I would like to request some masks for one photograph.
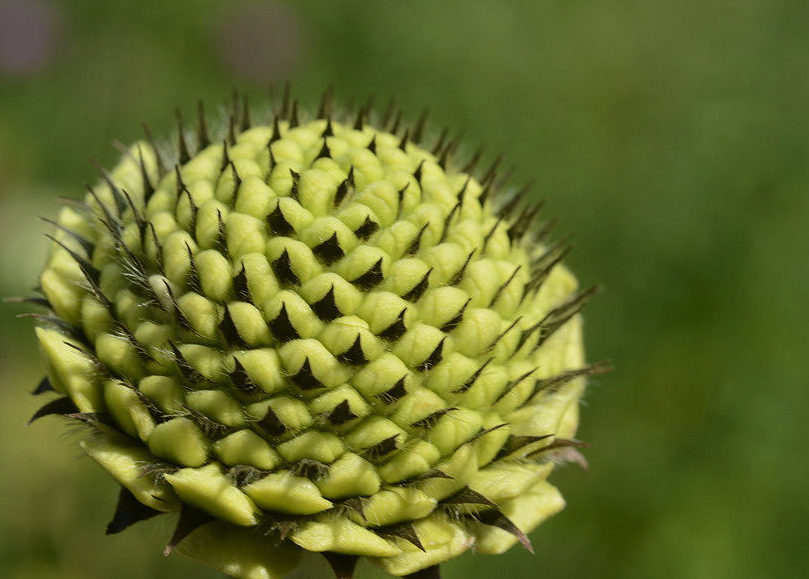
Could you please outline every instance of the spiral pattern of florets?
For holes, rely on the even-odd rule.
[[[195,153],[181,130],[178,162],[173,170],[148,141],[135,144],[82,202],[65,206],[54,223],[53,246],[35,301],[49,308],[36,332],[50,369],[38,392],[52,389],[61,394],[35,415],[60,414],[85,422],[91,430],[81,446],[123,486],[110,533],[161,512],[179,511],[179,523],[169,546],[240,578],[281,578],[312,553],[323,553],[340,577],[349,577],[357,557],[366,557],[396,576],[418,574],[472,547],[482,553],[501,553],[518,541],[530,547],[525,534],[564,505],[560,495],[546,480],[558,450],[573,445],[584,375],[599,368],[583,364],[579,312],[587,297],[561,263],[565,248],[544,242],[544,231],[533,226],[535,209],[499,192],[494,167],[477,178],[447,162],[452,144],[426,151],[404,135],[366,125],[364,110],[354,125],[336,122],[326,115],[300,124],[295,110],[266,125],[231,122],[219,142],[209,142],[207,125],[201,124]]]

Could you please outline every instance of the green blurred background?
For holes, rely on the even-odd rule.
[[[557,236],[574,231],[576,248],[568,261],[585,284],[600,281],[606,290],[587,310],[587,345],[591,360],[610,358],[617,371],[591,381],[579,437],[589,442],[589,473],[571,465],[554,475],[570,506],[532,534],[536,556],[517,549],[502,557],[467,555],[446,565],[445,577],[642,578],[799,578],[809,570],[808,426],[809,375],[802,353],[809,341],[806,307],[809,290],[809,5],[803,0],[516,0],[305,1],[145,0],[118,3],[93,0],[0,0],[0,295],[23,295],[34,283],[46,249],[37,215],[54,215],[57,195],[81,196],[83,181],[95,179],[88,157],[110,166],[119,155],[109,143],[139,139],[143,120],[159,134],[169,134],[175,105],[192,117],[198,97],[213,106],[224,101],[234,85],[261,103],[270,84],[292,79],[297,95],[312,105],[330,81],[343,101],[374,92],[381,107],[394,94],[411,120],[427,105],[436,119],[466,133],[469,151],[482,142],[517,165],[515,183],[537,176],[536,196],[549,198],[547,215],[561,215]],[[23,308],[4,304],[0,324],[0,573],[6,579],[216,577],[215,573],[175,555],[164,560],[160,552],[171,530],[169,521],[139,524],[120,536],[104,537],[103,529],[114,507],[116,486],[76,449],[78,433],[49,418],[27,428],[23,424],[40,403],[27,395],[42,373],[29,320],[14,318]]]

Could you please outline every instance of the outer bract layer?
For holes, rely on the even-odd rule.
[[[573,443],[584,376],[597,368],[584,366],[579,312],[587,296],[561,263],[563,247],[543,244],[543,234],[531,227],[535,211],[497,192],[493,170],[477,179],[447,164],[448,147],[431,153],[402,137],[364,124],[346,125],[322,118],[302,123],[290,115],[268,126],[229,127],[223,141],[209,144],[206,129],[193,156],[183,136],[177,168],[171,171],[147,142],[136,143],[81,203],[65,206],[58,217],[51,254],[40,279],[41,303],[51,309],[36,332],[50,369],[38,392],[51,389],[62,395],[35,415],[62,414],[89,424],[82,448],[123,486],[111,533],[160,512],[179,511],[179,524],[169,546],[243,579],[281,579],[314,553],[323,553],[340,577],[350,577],[357,557],[365,557],[397,577],[417,574],[472,548],[482,553],[502,553],[518,541],[530,546],[525,534],[564,505],[560,494],[546,480],[558,450]]]

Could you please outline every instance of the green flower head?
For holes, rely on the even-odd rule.
[[[312,119],[304,119],[287,99],[270,123],[252,123],[245,102],[235,108],[215,138],[201,111],[199,128],[192,135],[181,128],[173,156],[147,142],[137,142],[82,200],[64,205],[53,224],[52,247],[33,301],[46,309],[36,330],[48,373],[35,392],[57,394],[33,418],[57,413],[87,425],[81,447],[122,486],[108,534],[155,515],[177,512],[177,527],[167,547],[243,579],[283,579],[316,560],[329,563],[339,579],[351,578],[358,558],[365,558],[397,577],[438,577],[438,565],[468,550],[495,555],[519,542],[531,549],[526,533],[563,507],[563,498],[547,479],[559,458],[570,454],[586,375],[604,367],[584,364],[580,312],[592,290],[582,291],[562,262],[566,247],[546,241],[547,228],[534,225],[537,209],[499,182],[496,165],[477,171],[478,154],[464,164],[450,159],[456,145],[442,137],[429,148],[422,144],[423,121],[405,130],[396,119],[373,120],[366,106],[354,118],[330,113],[328,100]]]

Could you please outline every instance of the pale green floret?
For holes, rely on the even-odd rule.
[[[136,381],[142,377],[144,372],[138,351],[132,343],[124,337],[104,333],[99,335],[95,342],[95,349],[99,360],[118,375],[125,376],[130,379]]]
[[[417,368],[425,363],[440,344],[442,345],[442,355],[449,355],[454,340],[439,329],[422,323],[415,323],[411,329],[406,332],[393,349],[393,353],[401,359],[409,368]]]
[[[402,546],[402,553],[397,556],[392,556],[377,560],[378,564],[384,569],[393,575],[402,576],[447,560],[460,554],[474,545],[473,540],[462,526],[435,516],[431,516],[414,522],[413,526],[422,546],[423,550],[409,543],[399,542]]]
[[[428,472],[438,461],[441,455],[439,450],[429,442],[419,440],[379,467],[380,474],[384,481],[391,484],[410,479]]]
[[[232,291],[232,264],[227,258],[216,250],[212,249],[208,249],[200,252],[194,256],[200,281],[201,287],[205,295],[209,296],[213,301],[222,302],[226,300]]]
[[[313,278],[301,286],[301,294],[310,305],[319,302],[331,291],[333,292],[335,304],[340,312],[345,315],[353,314],[363,301],[363,294],[356,287],[339,275],[332,273],[323,273]]]
[[[170,233],[162,244],[162,257],[166,273],[166,277],[175,284],[183,283],[187,278],[191,269],[191,262],[188,255],[198,252],[197,244],[191,235],[185,231],[178,230]]]
[[[194,370],[199,373],[202,377],[212,381],[216,381],[220,379],[224,373],[225,362],[220,349],[197,344],[183,344],[177,347],[181,355]]]
[[[292,326],[300,338],[315,338],[322,329],[323,325],[305,301],[296,293],[286,290],[281,290],[264,306],[265,315],[271,320],[275,320],[284,315],[288,317]]]
[[[432,268],[432,275],[439,287],[452,281],[458,270],[459,264],[463,264],[471,250],[466,251],[460,245],[453,243],[442,243],[440,245],[428,248],[423,252],[422,259],[425,264]]]
[[[437,394],[425,389],[420,389],[414,391],[411,395],[404,397],[396,406],[394,412],[389,416],[395,423],[404,428],[413,427],[414,430],[416,423],[425,419],[437,412],[445,410],[447,407],[446,401]]]
[[[335,518],[304,523],[300,530],[292,534],[292,541],[307,550],[318,552],[328,551],[345,554],[352,554],[373,557],[388,557],[400,553],[400,549],[371,531],[345,518]]]
[[[193,159],[191,159],[181,167],[182,182],[187,183],[205,182],[208,186],[215,183],[219,176],[221,171],[221,164],[220,157],[221,149],[217,147],[210,147],[198,153]],[[177,184],[174,174],[169,172],[168,176],[170,185],[177,189]],[[167,187],[163,189],[167,191]]]
[[[193,421],[186,418],[178,417],[159,424],[153,429],[148,440],[148,447],[153,454],[179,465],[192,467],[201,466],[206,463],[208,451],[206,442],[203,434]]]
[[[136,327],[143,321],[144,302],[143,298],[139,296],[129,289],[125,288],[117,293],[115,297],[114,306],[116,317],[129,328]],[[165,286],[163,283],[152,285],[152,281],[158,282],[158,277],[153,279],[151,278],[146,282],[154,292],[156,297],[161,305],[170,311],[173,306],[170,301],[165,299],[167,295],[165,291]]]
[[[232,164],[223,172],[217,184],[215,196],[220,201],[228,204],[233,203],[238,181],[242,178],[259,177],[263,174],[261,169],[255,161],[236,158],[232,159]],[[238,155],[239,151],[234,149],[234,154]]]
[[[334,388],[344,383],[351,375],[350,371],[342,365],[326,348],[321,341],[313,339],[304,339],[283,346],[278,350],[284,367],[289,375],[298,375],[303,366],[308,363],[311,372],[315,379],[326,388]]]
[[[136,393],[135,388],[116,381],[109,380],[104,383],[104,399],[107,410],[112,416],[123,431],[130,436],[147,441],[155,426],[154,420],[146,407]]]
[[[435,445],[444,456],[468,441],[481,430],[483,421],[482,417],[476,411],[459,408],[440,417],[435,425],[427,433],[426,440]]]
[[[284,577],[298,565],[304,551],[290,542],[283,542],[268,548],[267,537],[255,529],[235,526],[218,520],[198,528],[179,544],[178,549],[183,555],[202,562],[228,575],[245,579],[280,579]]]
[[[421,519],[431,513],[437,505],[437,501],[425,494],[415,489],[396,487],[389,487],[378,492],[368,499],[363,508],[363,518],[373,526],[384,526],[402,522]]]
[[[242,407],[236,400],[219,390],[198,390],[200,391],[189,392],[186,396],[186,401],[188,406],[204,415],[221,424],[232,427],[240,427],[245,425],[245,420],[243,414]]]
[[[195,207],[199,207],[204,206],[205,202],[214,198],[213,184],[209,181],[204,179],[191,180],[184,176],[187,193],[180,195],[176,202],[176,209],[178,217],[178,221],[188,228],[191,225],[194,214],[192,208],[192,200]]]
[[[421,229],[412,223],[400,221],[395,223],[381,233],[379,237],[379,247],[387,254],[395,258],[403,256],[418,238],[420,243]]]
[[[228,312],[232,320],[239,338],[249,346],[254,347],[258,347],[268,345],[273,341],[267,324],[262,315],[261,311],[255,306],[249,303],[243,302],[230,302],[227,306]]]
[[[411,308],[407,302],[393,292],[378,291],[367,296],[357,312],[360,318],[367,321],[368,328],[372,334],[376,335],[381,333],[388,328],[402,316],[405,326],[410,326],[415,317]]]
[[[233,466],[242,464],[269,471],[276,467],[281,462],[280,458],[264,439],[252,431],[248,430],[240,430],[215,442],[214,449],[220,460],[226,465]]]
[[[465,307],[469,299],[468,294],[459,288],[448,286],[444,286],[427,291],[421,301],[419,308],[419,317],[422,322],[436,327],[441,328],[454,319]]]
[[[270,203],[276,196],[275,192],[260,178],[252,177],[243,180],[236,197],[234,209],[237,214],[254,217],[261,220],[265,220],[270,211]]]
[[[365,361],[373,361],[384,353],[384,343],[373,335],[369,329],[366,321],[356,316],[344,316],[334,321],[319,334],[318,338],[334,356],[344,356],[351,346],[358,341],[362,350]]]
[[[315,248],[335,236],[338,243],[343,252],[348,252],[358,245],[359,241],[351,229],[338,218],[331,216],[319,217],[306,227],[301,230],[299,235],[301,240],[310,248]]]
[[[40,277],[40,285],[43,293],[59,317],[74,324],[79,321],[81,297],[86,293],[82,290],[82,276],[81,271],[65,250],[60,249],[56,250],[52,259],[53,267],[46,270]]]
[[[178,288],[174,285],[165,276],[158,274],[154,274],[147,277],[147,282],[152,295],[156,298],[158,306],[165,311],[170,312],[175,308],[175,304],[171,297],[176,295]],[[123,298],[123,302],[118,305],[118,314],[127,325],[135,325],[142,317],[146,304],[133,292],[126,289],[118,293],[118,299]]]
[[[248,215],[234,213],[229,215],[226,224],[226,237],[227,249],[233,259],[251,253],[257,253],[262,251],[265,245],[266,233],[266,223],[258,218]]]
[[[453,399],[454,393],[459,389],[476,373],[480,366],[479,360],[468,357],[456,351],[444,357],[442,363],[432,369],[425,382],[426,388],[424,392],[438,395],[442,399]],[[469,407],[466,401],[469,392],[478,386],[478,381],[463,394],[465,406]],[[454,341],[457,349],[458,341],[457,336]]]
[[[266,348],[261,349],[238,352],[234,354],[235,359],[241,364],[250,380],[267,394],[272,394],[286,386],[280,365],[278,353],[273,349]]]
[[[477,455],[470,445],[463,445],[451,457],[437,464],[435,467],[450,478],[432,478],[425,481],[420,488],[425,493],[439,500],[443,499],[459,491],[466,486],[477,471],[478,467]]]
[[[548,463],[541,465],[533,465],[515,462],[493,465],[479,471],[469,483],[469,487],[491,500],[499,504],[506,500],[519,495],[549,475],[552,469],[552,465]]]
[[[75,280],[66,279],[65,277],[54,270],[46,270],[40,277],[40,285],[42,292],[46,297],[57,315],[68,322],[77,322],[80,314],[80,301],[84,294],[81,286],[77,284]]]
[[[280,197],[270,204],[270,214],[280,214],[288,224],[290,228],[296,232],[303,231],[314,219],[310,212],[294,200],[287,197]],[[287,171],[287,176],[291,184],[291,178]]]
[[[331,464],[343,453],[344,445],[338,437],[332,434],[308,431],[278,445],[278,451],[287,462],[294,463],[306,459],[315,460],[324,464]]]
[[[244,492],[254,500],[257,505],[274,511],[288,514],[309,515],[328,510],[332,505],[330,501],[324,498],[316,486],[306,478],[292,475],[289,471],[278,471],[244,487]]]
[[[347,385],[342,385],[314,399],[308,404],[313,413],[321,415],[326,415],[333,411],[339,404],[346,404],[355,418],[360,418],[369,414],[371,410],[369,406],[361,395],[354,389]]]
[[[157,459],[144,448],[121,436],[109,433],[101,433],[86,438],[80,443],[82,448],[91,458],[97,462],[141,502],[151,508],[162,511],[176,510],[179,506],[178,498],[169,485],[163,482],[156,482],[154,477],[143,476],[143,465],[153,463]]]
[[[357,372],[352,379],[352,384],[367,398],[373,398],[391,389],[401,378],[410,376],[408,369],[400,358],[390,353],[385,353],[375,360]]]
[[[380,479],[373,465],[356,454],[347,452],[331,465],[325,478],[315,482],[325,497],[334,500],[357,496],[363,497],[372,495],[380,489]]]
[[[305,282],[323,271],[314,257],[310,248],[302,242],[298,241],[294,241],[284,238],[273,237],[267,241],[265,252],[271,263],[275,263],[281,260],[288,260],[290,269],[292,273],[299,282]]]
[[[189,292],[178,298],[178,307],[187,320],[191,327],[191,329],[202,337],[213,341],[216,337],[220,318],[219,309],[214,302],[199,294],[193,292]]]
[[[558,490],[545,481],[539,483],[528,491],[500,505],[503,513],[508,517],[520,528],[533,528],[541,522],[559,511],[564,507],[565,503]],[[514,546],[518,539],[512,534],[496,527],[484,527],[478,530],[476,543],[478,552],[486,554],[499,554]]]
[[[289,195],[292,188],[293,182],[292,172],[300,173],[303,167],[303,163],[298,160],[291,161],[283,158],[283,154],[281,157],[276,157],[276,163],[267,178],[268,185],[274,190],[280,194]],[[275,155],[276,143],[274,143],[272,148]]]
[[[106,307],[93,296],[87,294],[82,298],[81,311],[81,321],[89,340],[95,342],[101,333],[109,332],[112,329],[114,322],[112,317]]]
[[[351,231],[356,232],[367,222],[379,223],[379,218],[375,215],[371,209],[364,205],[356,203],[352,203],[340,211],[337,218],[345,224]],[[363,245],[362,247],[368,247]]]
[[[200,205],[197,210],[195,223],[196,223],[194,234],[199,247],[203,249],[210,249],[215,248],[220,239],[220,225],[225,223],[230,210],[226,205],[215,199],[209,199]]]
[[[301,123],[289,119],[240,131],[237,117],[224,135],[211,130],[208,139],[184,133],[185,159],[163,160],[148,143],[137,143],[109,174],[79,206],[62,208],[38,290],[53,314],[36,330],[53,389],[62,397],[36,415],[59,413],[83,421],[92,431],[81,447],[122,485],[117,522],[179,509],[180,523],[170,547],[240,579],[283,579],[325,555],[330,564],[364,557],[398,578],[438,565],[470,549],[501,554],[565,504],[548,480],[562,447],[573,445],[586,376],[580,310],[585,298],[572,274],[559,263],[565,248],[545,245],[531,221],[533,214],[502,198],[497,178],[470,176],[445,159],[454,146],[446,142],[431,153],[399,134],[322,119]]]
[[[176,195],[165,188],[161,187],[152,195],[147,204],[146,209],[146,215],[150,216],[159,212],[169,210],[173,207],[176,207]],[[106,206],[109,202],[105,201]]]
[[[391,437],[405,437],[405,432],[392,421],[380,416],[369,416],[361,422],[350,432],[346,433],[345,439],[349,446],[356,450],[361,450],[372,447]]]
[[[52,384],[60,391],[68,394],[81,412],[96,412],[103,409],[101,386],[97,369],[90,357],[84,354],[79,344],[56,331],[39,327],[36,331],[40,346],[46,358],[51,369]]]
[[[279,291],[279,285],[272,272],[270,264],[263,252],[244,255],[236,262],[235,268],[237,273],[243,270],[247,283],[249,289],[249,293],[255,304],[261,308]]]
[[[172,474],[165,475],[166,480],[183,501],[198,507],[226,521],[242,526],[249,526],[257,524],[259,511],[255,504],[248,496],[234,487],[216,464],[209,464],[200,468],[184,468]]]
[[[298,199],[301,205],[305,207],[311,212],[313,216],[324,216],[329,213],[333,204],[333,197],[328,194],[324,195],[324,191],[335,191],[339,184],[342,178],[338,180],[334,175],[317,169],[311,169],[302,173],[298,187]]]
[[[481,468],[493,461],[509,438],[511,429],[509,424],[505,422],[497,413],[491,412],[485,418],[484,423],[485,433],[478,438],[476,446],[478,464]]]
[[[183,411],[182,401],[183,399],[183,390],[179,383],[171,377],[167,376],[152,375],[144,378],[138,383],[138,390],[153,402],[166,414],[177,414]]]
[[[465,311],[463,319],[458,326],[454,336],[457,350],[468,357],[477,358],[485,354],[503,330],[502,325],[502,319],[499,314],[489,309],[475,308],[470,306]]]
[[[420,259],[406,258],[402,258],[391,264],[389,273],[386,277],[383,288],[397,295],[405,295],[415,287],[428,273],[432,274],[430,266]]]
[[[386,277],[391,263],[391,259],[389,255],[382,250],[378,248],[365,245],[360,245],[353,250],[337,263],[335,264],[336,272],[349,281],[356,282],[363,275],[378,264],[384,278]]]

